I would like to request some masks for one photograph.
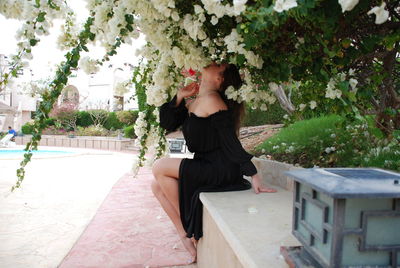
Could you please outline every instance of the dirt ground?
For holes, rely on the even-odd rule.
[[[249,152],[252,152],[256,146],[260,144],[270,137],[271,137],[280,130],[283,126],[282,124],[277,124],[279,125],[264,125],[251,127],[247,127],[241,128],[239,138],[245,150]]]

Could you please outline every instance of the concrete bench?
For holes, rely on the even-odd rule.
[[[256,195],[252,190],[232,192],[202,193],[200,197],[203,204],[203,229],[204,235],[198,245],[198,268],[228,267],[232,268],[241,267],[247,268],[260,267],[288,267],[280,253],[280,246],[296,246],[300,244],[291,233],[292,227],[292,215],[293,181],[282,173],[288,170],[295,169],[293,166],[269,160],[255,159],[254,162],[265,183],[278,189],[278,193]]]

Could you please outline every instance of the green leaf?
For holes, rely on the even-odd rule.
[[[348,92],[349,90],[349,88],[350,86],[348,81],[342,81],[337,84],[339,88],[342,92]]]
[[[134,20],[134,18],[132,14],[125,14],[125,19],[128,24],[133,24]]]
[[[31,46],[35,46],[38,42],[38,40],[36,39],[30,39],[29,41]]]
[[[256,44],[258,40],[257,41],[257,36],[255,35],[249,35],[245,36],[245,41],[244,39],[245,47],[249,50]]]
[[[44,22],[45,20],[46,12],[42,11],[40,12],[39,13],[37,18],[37,22]]]
[[[238,54],[236,58],[236,61],[239,66],[242,66],[244,64],[245,60],[246,60],[244,55],[242,54]]]
[[[356,94],[355,92],[350,91],[347,93],[347,97],[348,97],[350,101],[355,102],[357,101]]]
[[[365,37],[363,41],[362,42],[363,47],[366,51],[367,52],[373,51],[374,47],[380,42],[381,38],[377,36],[368,36],[370,37]]]
[[[82,49],[87,52],[89,52],[88,48],[86,47],[88,46],[82,45],[81,44]]]

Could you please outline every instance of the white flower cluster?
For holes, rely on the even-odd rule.
[[[191,68],[191,69],[196,70],[200,70],[209,63],[209,59],[204,54],[201,48],[196,46],[194,42],[190,38],[186,36],[187,37],[182,37],[181,41],[183,49],[179,49],[178,47],[173,47],[171,56],[175,65],[179,68],[183,68],[187,70]]]
[[[2,0],[0,3],[0,13],[8,19],[18,19],[26,20],[28,23],[23,24],[16,34],[16,39],[20,41],[17,43],[18,48],[17,55],[20,54],[22,59],[32,60],[32,40],[40,41],[39,40],[38,36],[47,35],[49,34],[49,30],[52,25],[51,21],[55,19],[64,18],[67,13],[72,12],[66,5],[64,1],[60,0],[49,1],[45,0],[39,0],[39,8],[34,1],[6,0]],[[44,20],[36,20],[40,14],[44,16]],[[57,9],[53,8],[49,5],[54,5],[60,7]],[[19,63],[18,58],[16,58],[17,64]]]
[[[137,142],[141,141],[142,143],[146,133],[147,135],[146,139],[144,142],[144,146],[148,148],[150,151],[159,149],[159,146],[163,146],[164,140],[160,137],[159,132],[160,131],[159,127],[145,120],[146,113],[141,111],[139,114],[134,126],[134,130],[136,135],[138,136]],[[145,164],[149,166],[153,163],[156,156],[155,154],[152,154],[152,157],[148,158]],[[159,109],[155,109],[152,114],[156,117],[156,121],[159,122]],[[134,169],[137,169],[139,162],[134,165]],[[150,123],[150,130],[148,131],[146,130]]]
[[[327,85],[325,97],[328,98],[332,99],[341,98],[342,92],[341,90],[337,89],[336,88],[336,80],[335,78],[331,78]]]
[[[156,50],[160,50],[158,51],[162,53],[167,52],[171,53],[172,45],[172,41],[168,36],[168,29],[170,25],[170,23],[166,22],[161,25],[159,25],[159,23],[155,21],[146,21],[142,18],[139,25],[141,30],[143,31],[146,37],[146,41],[152,45],[152,46],[156,49],[152,51],[156,53]]]
[[[233,6],[229,4],[225,5],[221,4],[221,1],[215,0],[202,0],[204,7],[208,14],[217,16],[215,17],[217,18],[221,18],[225,15],[232,17],[233,16],[238,16],[243,12],[244,12],[246,8],[246,4],[247,0],[233,0]]]
[[[25,20],[32,21],[36,18],[41,11],[46,12],[46,17],[50,19],[63,18],[65,13],[68,9],[64,1],[60,0],[53,0],[49,3],[51,1],[43,0],[39,0],[39,7],[35,7],[37,1],[31,1],[9,0],[2,0],[0,3],[0,14],[4,15],[8,19],[21,19]],[[52,8],[50,5],[59,7],[59,9]]]
[[[195,17],[190,14],[186,14],[182,23],[181,27],[186,30],[188,34],[194,41],[199,40],[203,41],[208,37],[202,28],[202,26],[206,19],[204,15],[204,13],[200,13],[200,14],[196,20]]]
[[[145,116],[147,115],[143,112],[141,110],[138,114],[138,117],[136,121],[135,120],[134,130],[135,134],[139,139],[144,136],[147,132],[147,124],[148,124],[145,120]]]
[[[376,15],[375,23],[377,24],[381,24],[387,21],[389,17],[389,12],[384,8],[386,8],[386,4],[387,3],[383,2],[380,6],[376,6],[371,9],[367,14],[369,15],[374,14]],[[351,11],[359,2],[359,0],[340,0],[338,1],[341,6],[343,14],[346,11]]]
[[[357,91],[357,87],[358,81],[353,77],[354,75],[354,70],[350,69],[348,74],[344,73],[340,73],[336,76],[331,78],[327,85],[325,97],[328,98],[332,99],[341,98],[342,94],[342,91],[336,88],[338,82],[342,82],[349,78],[350,92],[356,93]]]
[[[167,101],[168,97],[168,89],[175,83],[171,76],[168,69],[172,62],[168,56],[164,55],[161,58],[161,60],[152,76],[152,84],[147,87],[146,93],[147,99],[147,103],[151,105],[160,106]]]
[[[60,50],[66,50],[75,46],[78,42],[79,29],[78,28],[76,24],[76,20],[75,15],[74,13],[69,13],[66,18],[65,22],[61,27],[61,33],[58,37],[57,41],[57,45]]]
[[[80,59],[79,63],[79,67],[87,74],[92,74],[98,72],[99,70],[98,62],[95,60],[93,60],[88,57],[84,57]]]
[[[276,0],[275,4],[273,8],[275,11],[280,13],[281,12],[286,11],[292,8],[297,7],[297,0]]]
[[[389,12],[385,9],[386,5],[386,3],[384,2],[382,2],[381,6],[378,7],[378,6],[373,7],[367,14],[369,15],[374,14],[376,15],[375,22],[377,24],[381,24],[387,21],[389,17]]]
[[[358,4],[359,0],[340,0],[338,1],[341,6],[343,14],[346,11],[350,11]]]
[[[317,106],[317,105],[316,101],[311,101],[308,103],[310,108],[311,110],[312,108],[312,110],[316,108]],[[299,111],[303,111],[307,106],[307,104],[302,103],[301,103],[298,108]]]
[[[116,40],[116,38],[120,36],[121,29],[126,27],[127,23],[125,19],[125,14],[131,14],[132,11],[127,9],[125,3],[129,1],[124,1],[116,3],[113,1],[107,0],[109,1],[102,1],[93,3],[89,3],[88,6],[91,6],[95,14],[94,17],[94,21],[91,26],[90,31],[96,35],[96,41],[100,41],[100,42],[104,47],[109,48],[113,46]],[[131,44],[131,37],[136,38],[140,35],[136,29],[130,35],[124,38],[124,42]],[[131,26],[135,29],[135,25]]]
[[[130,89],[129,86],[130,85],[129,81],[126,81],[122,82],[118,82],[114,87],[114,95],[118,96],[122,96],[127,93],[128,93]]]
[[[334,147],[327,147],[326,149],[325,147],[325,152],[328,154],[333,152],[337,149]]]
[[[179,15],[177,11],[173,9],[175,9],[175,2],[172,0],[151,0],[151,2],[156,10],[163,15],[168,18],[171,17],[175,22],[179,21]]]
[[[232,29],[231,33],[229,35],[225,36],[224,41],[226,45],[227,48],[227,52],[238,53],[244,55],[248,63],[249,64],[259,69],[261,69],[263,65],[263,61],[261,57],[255,54],[254,52],[246,50],[243,43],[244,40],[242,36],[240,36],[236,29]]]
[[[268,109],[267,103],[272,104],[277,100],[274,95],[264,90],[259,90],[257,85],[252,82],[252,78],[250,73],[248,69],[245,69],[240,71],[244,74],[244,82],[240,89],[236,90],[233,86],[230,86],[226,89],[225,94],[228,98],[236,101],[240,103],[244,101],[251,104],[253,108],[259,108],[264,111]]]

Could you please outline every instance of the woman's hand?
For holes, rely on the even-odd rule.
[[[272,193],[277,192],[277,190],[273,188],[266,187],[262,185],[260,175],[259,177],[258,173],[252,176],[252,185],[254,190],[256,194],[261,193],[259,192]]]
[[[188,85],[178,90],[177,97],[180,100],[184,99],[182,98],[187,98],[193,96],[198,93],[199,89],[199,84],[195,82],[193,82]]]

